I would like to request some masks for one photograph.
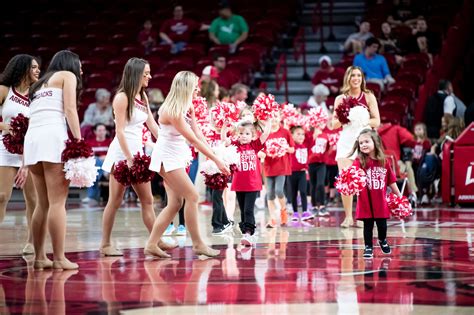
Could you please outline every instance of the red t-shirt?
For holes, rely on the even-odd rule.
[[[261,175],[260,162],[257,156],[258,152],[263,149],[263,145],[259,139],[256,139],[247,144],[241,144],[237,141],[233,141],[232,144],[236,146],[237,150],[240,154],[240,162],[237,170],[233,174],[231,190],[233,191],[242,192],[260,191],[262,188],[262,180]]]
[[[332,85],[333,86],[339,89],[342,87],[343,83],[344,74],[344,70],[339,68],[335,68],[333,72],[330,73],[320,70],[316,72],[312,79],[312,83],[313,85],[322,84],[326,85],[329,89]]]
[[[412,150],[413,154],[413,162],[414,164],[418,164],[420,163],[422,158],[425,153],[425,152],[429,151],[431,147],[431,143],[430,140],[427,139],[423,141],[418,140]]]
[[[174,42],[189,42],[191,38],[192,33],[198,28],[199,24],[194,21],[190,19],[183,18],[179,20],[173,19],[169,19],[164,21],[159,31],[167,34],[170,39]]]
[[[387,186],[395,182],[396,182],[396,176],[388,159],[386,159],[385,166],[381,166],[379,162],[370,158],[364,171],[367,173],[367,185],[360,194],[357,199],[356,218],[358,219],[373,218],[390,218],[390,212],[386,200],[386,194]],[[361,167],[360,160],[356,159],[353,164],[355,166]]]
[[[101,157],[106,155],[112,139],[107,138],[103,141],[98,141],[95,139],[91,139],[86,141],[86,142],[92,149],[96,157]]]
[[[299,144],[295,144],[295,151],[291,156],[291,166],[292,172],[306,170],[308,169],[308,156],[309,154],[307,145],[305,143]]]
[[[287,152],[283,157],[277,157],[273,158],[273,157],[266,156],[264,162],[264,172],[265,176],[270,176],[291,175],[292,171],[291,170],[290,156]],[[294,147],[294,142],[290,133],[286,128],[280,127],[277,131],[270,134],[265,144],[267,144],[268,140],[273,139],[281,138],[285,140],[289,145],[289,147]]]
[[[329,147],[326,153],[326,157],[325,161],[326,165],[331,165],[329,166],[337,165],[336,159],[336,145],[340,136],[340,135],[342,128],[333,129],[325,128],[323,131],[323,133],[327,134],[329,142]]]
[[[310,149],[309,164],[318,163],[324,163],[326,160],[326,153],[329,147],[329,142],[327,134],[323,132],[316,137],[311,145]]]

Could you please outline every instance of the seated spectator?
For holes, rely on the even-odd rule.
[[[340,88],[343,84],[344,73],[344,69],[334,67],[332,64],[331,58],[325,55],[319,58],[320,70],[316,71],[311,81],[313,85],[323,84],[330,89],[330,95],[336,96],[339,94]]]
[[[413,30],[413,36],[411,40],[411,52],[418,52],[425,53],[434,54],[438,53],[441,47],[441,40],[439,34],[436,33],[428,29],[428,26],[426,21],[423,17],[419,17],[417,21],[416,26]]]
[[[233,54],[236,50],[238,45],[247,39],[249,29],[246,21],[242,16],[233,14],[228,2],[225,2],[219,6],[219,17],[215,18],[212,22],[209,29],[209,37],[211,41],[217,45],[229,45],[229,53]]]
[[[110,99],[111,93],[106,89],[101,88],[97,89],[95,94],[96,102],[89,105],[85,112],[83,121],[81,124],[81,132],[84,138],[87,139],[92,131],[92,127],[100,123],[105,125],[109,130],[113,128],[114,124],[113,110],[111,104]]]
[[[234,103],[238,101],[240,101],[244,102],[247,100],[248,96],[249,88],[244,84],[240,83],[236,83],[231,87],[230,94],[230,101]]]
[[[420,11],[416,4],[409,0],[393,0],[393,5],[392,9],[387,18],[387,22],[393,27],[399,26],[400,25],[404,25],[411,26],[415,25]]]
[[[382,34],[379,38],[379,41],[381,45],[380,53],[386,53],[391,54],[395,56],[396,63],[399,65],[402,63],[403,59],[401,55],[400,56],[401,51],[398,46],[398,39],[393,35],[391,27],[389,23],[385,22],[381,25]]]
[[[202,83],[217,79],[219,76],[219,74],[217,68],[209,65],[210,66],[207,66],[203,69],[202,74],[200,78],[200,82]]]
[[[428,133],[428,137],[432,139],[436,139],[440,137],[441,120],[444,114],[449,114],[463,119],[466,108],[463,102],[453,95],[453,88],[451,82],[447,80],[440,80],[438,90],[437,92],[429,97],[426,104],[424,116],[424,121],[426,122]]]
[[[138,40],[140,44],[144,47],[144,51],[145,55],[148,55],[151,51],[152,48],[156,45],[157,33],[156,31],[152,29],[153,26],[151,20],[146,20],[143,25],[143,30],[141,30],[138,36]]]
[[[183,18],[183,7],[180,5],[175,5],[173,12],[173,18],[164,21],[161,26],[159,34],[163,44],[167,44],[171,46],[171,53],[175,54],[183,50],[186,45],[190,40],[194,32],[198,30],[206,30],[210,27],[205,24],[200,24],[191,19]]]
[[[87,140],[85,141],[93,150],[96,162],[96,167],[98,167],[98,174],[93,186],[87,189],[87,197],[81,200],[84,203],[89,203],[89,205],[97,205],[100,200],[100,196],[99,181],[104,175],[107,179],[109,175],[104,173],[101,168],[109,147],[112,140],[111,138],[107,138],[107,130],[105,124],[99,123],[94,126],[94,130],[95,138]]]
[[[392,77],[385,57],[377,53],[380,46],[380,42],[376,38],[372,37],[366,41],[366,46],[363,53],[357,54],[354,59],[353,64],[355,66],[359,66],[365,74],[366,80],[368,82],[373,82],[379,84],[383,90],[386,84],[391,84],[395,82],[394,78]]]
[[[374,36],[370,31],[370,23],[366,21],[362,21],[359,26],[359,32],[353,33],[349,35],[344,44],[344,52],[350,54],[354,54],[361,53],[363,48],[365,45],[365,41]]]
[[[224,55],[218,54],[214,54],[213,59],[213,64],[217,71],[219,75],[226,67],[226,58]]]
[[[317,84],[313,89],[313,95],[308,99],[307,104],[311,107],[315,108],[321,106],[324,110],[327,114],[328,112],[328,106],[326,105],[326,101],[329,94],[329,90],[326,86],[322,84]]]

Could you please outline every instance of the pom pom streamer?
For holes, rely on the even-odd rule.
[[[24,116],[23,114],[19,113],[17,116],[11,119],[10,124],[11,133],[3,136],[3,142],[5,147],[8,152],[15,154],[23,154],[24,137],[25,137],[28,128],[29,122],[29,118]]]
[[[262,120],[266,120],[270,117],[272,117],[278,112],[280,108],[279,104],[275,101],[275,97],[271,94],[267,94],[269,95],[261,95],[255,99],[255,100],[252,107],[253,109],[254,115],[257,119]]]
[[[78,158],[70,159],[64,163],[65,178],[70,181],[71,186],[80,188],[87,187],[91,187],[94,183],[97,177],[98,173],[98,167],[95,166],[96,162],[94,157],[89,157],[87,158],[82,157]]]
[[[196,97],[198,98],[193,99],[192,103],[193,103],[195,115],[197,121],[206,120],[208,120],[209,113],[207,100],[205,98],[201,97]]]
[[[154,175],[153,171],[149,170],[149,166],[152,158],[144,154],[137,153],[133,157],[133,163],[131,168],[128,167],[126,159],[115,163],[113,176],[118,182],[124,186],[128,186],[132,184],[136,184],[145,183],[151,181]]]
[[[73,139],[68,139],[66,142],[66,147],[63,151],[61,156],[63,162],[66,162],[71,159],[77,159],[82,157],[85,158],[92,156],[93,156],[93,152],[91,147],[82,139],[81,140]]]
[[[326,111],[320,106],[316,107],[318,108],[313,108],[308,111],[308,121],[310,126],[317,128],[323,128],[327,123],[328,119],[328,115]]]
[[[361,127],[366,126],[368,125],[370,117],[368,110],[365,107],[361,106],[355,106],[349,110],[348,118],[353,126]]]
[[[265,151],[268,156],[273,158],[282,157],[287,153],[287,149],[289,148],[289,145],[285,138],[273,138],[272,139],[268,139],[265,143]]]
[[[413,210],[409,201],[407,197],[405,196],[400,196],[400,197],[392,193],[388,195],[387,194],[386,198],[389,209],[392,215],[398,219],[403,220],[412,215],[413,214]]]
[[[239,110],[235,104],[227,102],[220,102],[218,101],[215,106],[211,110],[211,117],[214,123],[217,128],[222,128],[225,124],[230,126],[233,122],[237,122],[239,118]]]
[[[350,109],[360,104],[358,102],[354,97],[348,97],[344,98],[341,103],[342,104],[339,104],[335,110],[337,118],[341,123],[342,124],[348,124],[350,121],[348,117]]]
[[[335,186],[340,193],[344,195],[355,195],[353,194],[359,195],[362,190],[366,187],[367,183],[367,177],[363,169],[359,168],[355,166],[351,166],[341,171],[339,175],[336,179]]]
[[[226,187],[229,177],[221,173],[215,162],[211,160],[207,160],[202,164],[202,168],[200,173],[204,176],[206,186],[210,187],[211,189],[222,190]],[[212,149],[216,155],[222,159],[229,167],[232,174],[237,169],[237,165],[240,161],[240,155],[237,151],[237,147],[233,145],[226,147],[222,144]]]

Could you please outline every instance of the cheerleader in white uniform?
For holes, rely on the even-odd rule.
[[[356,156],[355,154],[350,155],[351,152],[360,132],[367,127],[376,128],[380,125],[380,117],[376,98],[372,92],[366,88],[366,83],[362,68],[355,66],[351,66],[346,69],[343,84],[341,91],[343,93],[337,97],[335,101],[335,107],[333,119],[333,127],[338,129],[341,125],[343,129],[337,144],[336,159],[339,171],[351,166]],[[367,126],[357,126],[350,123],[342,125],[338,119],[336,114],[336,110],[345,97],[355,97],[361,105],[368,110],[370,118]],[[352,217],[352,208],[353,196],[341,195],[342,200],[345,213],[345,218],[341,225],[344,229],[353,225],[354,221]]]
[[[3,220],[5,215],[7,205],[11,197],[13,185],[23,189],[23,193],[25,201],[28,230],[27,242],[22,251],[23,255],[29,255],[34,253],[31,229],[31,220],[36,200],[36,194],[32,180],[28,173],[28,168],[23,165],[23,160],[22,155],[14,154],[7,151],[3,143],[3,135],[10,133],[10,120],[21,113],[26,117],[30,116],[28,92],[30,86],[38,80],[40,72],[39,64],[35,58],[29,55],[21,54],[13,57],[8,63],[0,77],[0,112],[2,116],[2,122],[0,122],[0,220],[0,224]]]
[[[197,76],[190,71],[181,71],[174,77],[170,91],[159,111],[159,120],[160,130],[158,139],[152,154],[150,169],[156,171],[163,177],[167,194],[168,203],[158,216],[144,250],[145,254],[160,257],[171,257],[156,245],[166,228],[176,215],[185,200],[185,221],[191,237],[195,254],[209,256],[217,256],[220,252],[207,246],[202,239],[199,230],[197,217],[198,213],[198,193],[185,170],[187,164],[191,159],[190,150],[186,141],[213,161],[224,174],[230,174],[229,170],[222,160],[215,155],[205,141],[202,133],[197,125],[191,100],[197,96],[199,89]]]
[[[68,138],[67,125],[74,139],[81,139],[80,125],[77,110],[77,97],[82,86],[81,76],[82,72],[78,54],[64,50],[54,55],[44,76],[33,85],[30,90],[30,118],[28,130],[25,137],[24,150],[24,164],[29,166],[37,194],[37,202],[32,221],[33,240],[35,253],[34,268],[75,269],[79,267],[76,263],[71,262],[65,257],[64,247],[66,232],[66,211],[65,207],[69,189],[69,181],[65,179],[61,154],[65,147],[65,142]],[[47,228],[51,237],[54,257],[53,262],[46,257],[45,243]]]
[[[116,135],[110,146],[102,167],[106,171],[113,174],[114,164],[122,160],[126,160],[129,167],[133,166],[133,155],[144,152],[142,141],[142,130],[144,122],[154,136],[158,137],[158,126],[151,112],[145,90],[151,77],[149,63],[145,60],[137,58],[132,58],[126,63],[118,90],[112,105],[114,110],[116,129]],[[123,256],[122,252],[113,246],[111,236],[116,213],[122,202],[126,187],[119,183],[114,176],[109,176],[109,198],[103,214],[103,232],[100,250],[101,254],[107,256]],[[155,214],[153,206],[153,197],[151,189],[151,183],[132,184],[132,186],[139,198],[142,210],[142,218],[147,229],[151,232],[155,218]],[[174,248],[176,244],[168,244],[160,240],[156,244],[162,251]]]

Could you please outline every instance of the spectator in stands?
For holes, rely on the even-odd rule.
[[[312,79],[312,84],[314,85],[323,84],[329,88],[331,95],[336,96],[339,94],[340,88],[342,84],[345,71],[346,70],[332,66],[332,62],[330,57],[326,55],[322,55],[319,59],[320,70],[316,71]]]
[[[418,52],[434,54],[438,53],[440,49],[441,45],[441,40],[439,34],[436,33],[428,29],[428,26],[426,21],[423,17],[419,17],[417,21],[416,26],[413,30],[412,45],[412,52]]]
[[[99,88],[95,94],[96,102],[90,104],[85,112],[83,122],[81,123],[81,127],[90,126],[94,126],[99,123],[103,124],[108,127],[114,127],[114,122],[113,111],[110,100],[111,93],[107,89]]]
[[[220,5],[219,12],[219,17],[213,20],[209,29],[209,37],[212,42],[218,45],[229,45],[229,51],[232,55],[236,50],[238,45],[247,39],[249,29],[246,21],[242,16],[233,14],[229,4],[225,1]]]
[[[219,76],[219,74],[217,69],[215,66],[211,66],[209,65],[204,68],[201,75],[200,80],[201,83],[205,82],[209,82],[218,78]]]
[[[355,66],[359,66],[364,72],[367,82],[373,82],[379,84],[383,90],[386,84],[391,84],[395,82],[395,81],[391,74],[385,57],[377,53],[380,46],[380,42],[376,38],[372,37],[366,40],[366,46],[363,53],[357,54],[354,59],[353,64]]]
[[[347,38],[344,44],[344,52],[350,54],[354,54],[361,53],[367,39],[368,39],[374,36],[370,31],[370,23],[367,21],[362,21],[359,26],[359,32],[353,33]]]
[[[201,96],[205,98],[206,98],[208,105],[209,108],[213,107],[216,103],[219,97],[219,92],[220,92],[218,83],[217,82],[213,80],[208,80],[210,81],[206,81],[202,82],[201,89]]]
[[[238,102],[236,101],[241,101],[245,102],[247,100],[249,88],[244,84],[240,83],[236,83],[231,87],[230,94],[230,101],[234,103]]]
[[[171,53],[175,54],[183,50],[186,45],[191,39],[194,32],[198,30],[202,31],[208,29],[209,25],[204,24],[200,24],[193,20],[183,17],[183,7],[180,5],[175,5],[173,11],[173,18],[165,20],[161,26],[159,35],[163,43],[171,46]]]
[[[143,30],[141,30],[138,36],[138,40],[139,42],[144,48],[145,55],[148,55],[151,51],[152,48],[156,45],[157,33],[156,31],[152,29],[153,26],[151,20],[146,20],[143,25]]]
[[[229,92],[226,88],[222,87],[219,87],[219,100],[225,102],[229,102],[230,100],[230,96]]]
[[[468,126],[474,121],[474,100],[466,109],[464,116],[465,125]]]
[[[380,51],[382,54],[385,53],[391,54],[395,56],[396,63],[399,65],[402,63],[403,59],[401,55],[400,56],[401,51],[398,45],[398,39],[393,35],[391,27],[388,22],[384,22],[381,26],[382,33],[379,39],[381,46]]]
[[[226,58],[224,55],[218,54],[214,54],[213,59],[213,64],[216,69],[217,69],[218,73],[221,73],[226,67]]]
[[[414,3],[410,0],[393,0],[393,7],[390,13],[387,18],[387,22],[393,27],[404,25],[411,26],[415,25],[417,20],[418,14],[420,10],[417,8],[416,3]]]
[[[326,86],[322,84],[317,84],[313,89],[313,95],[308,99],[307,103],[310,107],[314,107],[315,108],[321,106],[324,110],[327,114],[328,112],[328,106],[326,105],[326,101],[329,94],[330,94],[329,90]]]
[[[425,109],[424,120],[427,126],[428,133],[428,137],[432,139],[436,139],[440,137],[441,119],[442,121],[443,114],[450,114],[460,118],[464,118],[464,114],[466,110],[465,104],[453,94],[453,88],[451,82],[443,79],[439,83],[437,92],[428,98]]]
[[[89,205],[97,205],[100,200],[100,195],[99,182],[102,177],[108,178],[109,175],[105,173],[101,168],[111,142],[111,139],[106,137],[108,132],[105,125],[101,123],[99,123],[94,126],[94,130],[95,138],[86,141],[93,150],[96,163],[96,167],[98,167],[98,174],[93,186],[87,189],[87,197],[81,200],[84,203],[89,203]]]

